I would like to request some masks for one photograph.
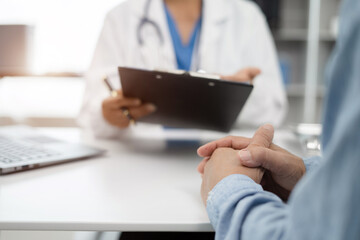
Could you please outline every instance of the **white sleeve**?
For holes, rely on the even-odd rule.
[[[119,137],[127,132],[126,130],[122,130],[107,123],[102,114],[102,101],[109,96],[109,92],[102,80],[104,76],[108,76],[114,88],[118,89],[120,86],[117,68],[123,61],[124,57],[123,48],[123,38],[117,38],[116,30],[118,30],[118,24],[112,19],[109,13],[106,18],[98,41],[90,68],[85,77],[86,79],[86,86],[84,96],[83,103],[78,120],[79,125],[86,130],[92,132],[96,137],[109,138]]]
[[[250,29],[249,33],[244,44],[247,51],[246,56],[249,60],[249,66],[254,66],[260,68],[262,72],[254,81],[254,89],[250,96],[239,117],[237,124],[246,125],[258,126],[265,123],[270,123],[276,126],[281,125],[287,113],[287,99],[279,68],[279,64],[275,47],[274,42],[264,16],[258,7],[253,4],[249,10],[251,10],[252,17]]]

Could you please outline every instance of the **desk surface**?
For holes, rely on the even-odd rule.
[[[120,231],[212,231],[207,215],[199,194],[201,179],[196,170],[197,164],[202,160],[196,156],[195,148],[177,149],[147,148],[138,148],[116,141],[98,141],[82,138],[79,129],[39,129],[49,135],[75,142],[85,142],[108,150],[107,154],[101,157],[54,166],[0,177],[0,229],[5,230],[89,230]],[[302,154],[300,144],[292,133],[282,130],[275,135],[275,142],[298,154]],[[253,131],[239,133],[249,136]]]

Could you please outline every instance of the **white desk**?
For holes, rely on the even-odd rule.
[[[199,194],[201,179],[196,170],[197,165],[201,159],[197,157],[195,149],[171,150],[148,150],[134,149],[116,141],[103,141],[81,140],[79,129],[41,129],[44,133],[73,141],[84,141],[89,144],[108,149],[107,154],[102,157],[34,170],[0,177],[0,230],[80,230],[103,231],[212,231],[207,215]],[[278,144],[285,145],[297,153],[301,153],[300,146],[294,135],[285,131],[278,131],[275,140]],[[252,132],[242,132],[251,136]]]

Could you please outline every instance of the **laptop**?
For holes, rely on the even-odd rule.
[[[0,127],[0,175],[23,171],[67,162],[77,160],[85,159],[103,154],[106,151],[99,149],[79,144],[65,142],[61,140],[40,134],[33,128],[22,126],[10,126],[8,127]]]

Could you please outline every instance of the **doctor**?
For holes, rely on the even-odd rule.
[[[221,74],[222,78],[234,81],[250,81],[256,77],[254,90],[243,109],[236,124],[257,126],[264,123],[271,123],[276,126],[280,125],[286,113],[287,103],[284,89],[281,79],[274,44],[264,17],[258,7],[252,2],[240,0],[137,0],[135,1],[125,1],[109,12],[105,20],[90,69],[87,75],[87,83],[82,110],[80,114],[79,123],[84,127],[92,130],[97,137],[116,137],[126,133],[130,122],[123,109],[127,109],[133,118],[138,119],[156,110],[156,106],[149,104],[142,104],[140,99],[132,99],[124,98],[119,90],[117,97],[109,97],[109,93],[102,81],[104,75],[109,76],[111,83],[115,88],[120,89],[120,85],[117,73],[117,66],[123,66],[150,69],[182,69],[195,71],[202,70],[211,73]]]

